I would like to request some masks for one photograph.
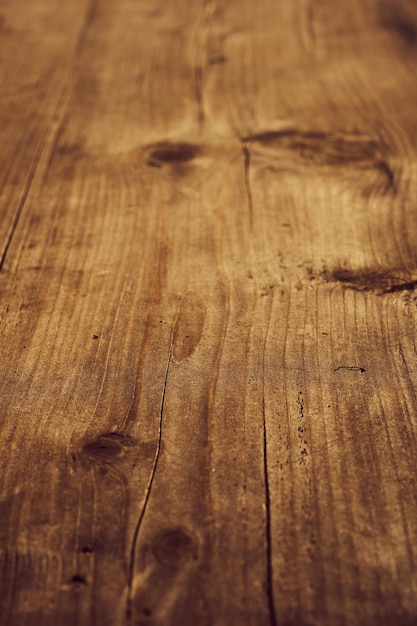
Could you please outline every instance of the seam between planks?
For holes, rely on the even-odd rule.
[[[90,1],[75,44],[73,53],[69,63],[69,68],[54,111],[39,142],[30,166],[28,175],[25,183],[23,192],[7,236],[0,258],[0,272],[3,270],[4,264],[14,237],[41,160],[45,147],[48,143],[48,136],[55,134],[55,139],[51,153],[48,160],[47,171],[51,164],[54,151],[55,151],[56,143],[61,128],[62,120],[68,101],[70,92],[69,86],[72,80],[73,72],[75,63],[81,54],[87,31],[92,20],[97,0],[90,0]],[[58,121],[56,130],[53,130],[54,122]]]

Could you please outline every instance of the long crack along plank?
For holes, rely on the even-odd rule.
[[[414,0],[260,0],[192,2],[181,0],[76,0],[65,6],[56,0],[3,0],[0,10],[0,117],[2,132],[0,203],[0,340],[0,626],[411,626],[417,623],[417,494],[416,489],[417,367],[415,335],[417,316],[417,12]]]

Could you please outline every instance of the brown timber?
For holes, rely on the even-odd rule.
[[[417,6],[414,0],[70,0],[1,0],[0,17],[0,626],[416,626],[417,616]]]

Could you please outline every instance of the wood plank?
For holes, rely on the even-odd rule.
[[[294,2],[176,3],[97,0],[92,6],[74,2],[63,15],[52,0],[39,0],[35,7],[19,10],[6,3],[17,30],[0,47],[10,54],[35,11],[43,16],[18,59],[33,51],[25,76],[52,77],[50,96],[34,118],[34,103],[23,100],[13,119],[4,162],[12,168],[0,194],[6,246],[1,272],[0,438],[5,452],[0,460],[1,626],[75,624],[126,625],[412,625],[417,619],[416,582],[417,509],[413,485],[415,473],[416,346],[414,341],[417,225],[414,207],[415,167],[417,15],[412,1]]]

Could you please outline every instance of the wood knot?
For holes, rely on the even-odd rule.
[[[198,558],[198,543],[195,537],[189,532],[182,528],[173,528],[160,532],[154,539],[152,545],[152,551],[159,563],[170,569],[175,569],[187,562]]]
[[[200,151],[198,147],[192,144],[181,142],[161,142],[147,146],[146,150],[148,155],[147,162],[146,160],[148,166],[159,168],[166,164],[171,165],[187,163],[197,157]]]
[[[331,272],[325,272],[324,275],[328,282],[337,282],[348,288],[358,291],[374,292],[380,295],[397,293],[402,292],[413,292],[417,286],[417,280],[406,277],[402,277],[392,272],[377,268],[350,269],[348,268],[336,268]]]
[[[74,586],[75,587],[79,588],[87,585],[87,581],[85,577],[78,574],[76,574],[70,579],[70,584]]]
[[[87,457],[102,461],[109,461],[115,458],[124,456],[137,447],[137,441],[130,437],[130,436],[115,432],[110,432],[102,435],[95,439],[88,442],[83,445],[82,450]]]
[[[364,170],[373,173],[373,177],[371,189],[377,189],[383,194],[390,192],[396,192],[397,186],[395,173],[391,168],[388,158],[389,154],[389,147],[376,138],[365,135],[359,132],[337,132],[305,131],[298,129],[289,128],[280,130],[261,132],[241,138],[243,143],[252,145],[272,159],[289,159],[292,163],[297,162],[305,166],[311,166],[325,168],[350,168],[351,173],[355,169],[362,174]]]
[[[61,585],[61,589],[65,591],[78,591],[87,586],[88,584],[86,577],[79,574],[74,574],[68,581]]]
[[[383,0],[380,6],[380,16],[383,27],[400,41],[407,46],[413,48],[417,47],[417,31],[416,12],[412,10],[413,3],[395,1]]]

